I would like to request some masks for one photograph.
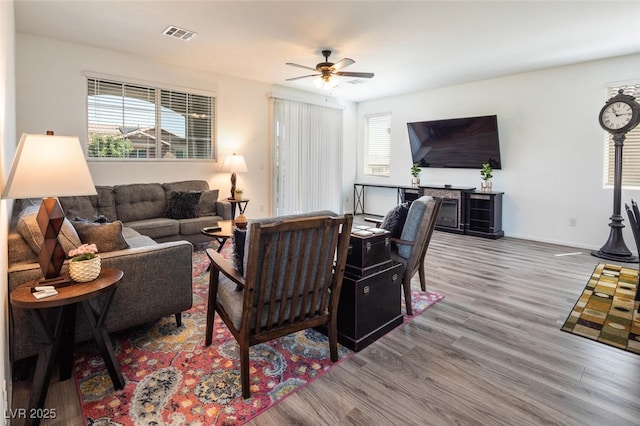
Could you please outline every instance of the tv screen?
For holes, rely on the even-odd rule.
[[[420,167],[443,168],[469,168],[480,169],[484,163],[489,163],[493,169],[501,169],[501,163],[497,122],[497,115],[407,123],[413,163],[418,163]]]

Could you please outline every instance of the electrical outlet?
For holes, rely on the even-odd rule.
[[[569,226],[572,227],[576,227],[577,225],[577,218],[569,218]]]
[[[264,212],[264,205],[260,205],[260,212]]]

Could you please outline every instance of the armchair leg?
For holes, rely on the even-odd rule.
[[[332,323],[327,324],[330,352],[330,358],[332,362],[338,362],[337,337],[337,324],[334,322],[330,322]]]
[[[250,393],[249,360],[249,346],[240,345],[240,362],[242,393],[243,398],[246,399],[250,398]]]
[[[176,313],[175,316],[176,321],[176,325],[177,327],[181,327],[182,323],[181,318],[181,313]]]
[[[406,310],[407,315],[409,316],[413,315],[412,309],[411,294],[411,286],[410,279],[405,279],[403,283],[404,294],[405,298]]]
[[[421,291],[426,292],[426,283],[424,265],[424,261],[421,266],[419,268],[419,275],[421,287]]]

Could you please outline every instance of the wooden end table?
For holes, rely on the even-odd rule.
[[[76,304],[81,305],[107,368],[115,389],[122,389],[125,384],[108,332],[104,325],[117,285],[124,275],[121,270],[110,268],[102,268],[99,276],[95,280],[82,283],[72,282],[69,286],[57,288],[58,294],[44,299],[36,299],[30,289],[38,284],[38,280],[29,281],[14,289],[10,295],[11,304],[15,307],[27,310],[40,347],[29,400],[29,413],[37,413],[43,411],[52,371],[59,351],[60,353],[60,381],[66,380],[71,376],[73,361],[73,351],[76,310]],[[88,301],[104,294],[105,296],[99,310],[94,310]],[[49,324],[45,314],[49,308],[57,309],[53,323]],[[26,425],[38,425],[41,419],[37,417],[27,417]]]
[[[242,199],[240,200],[229,198],[225,201],[231,203],[232,217],[232,219],[235,219],[236,207],[237,204],[240,214],[244,214],[246,208],[249,201],[249,199]]]
[[[222,249],[227,240],[233,236],[233,232],[235,224],[233,220],[226,220],[222,221],[218,221],[215,225],[221,228],[221,229],[217,231],[211,231],[206,227],[201,230],[202,234],[209,236],[215,239],[218,243],[217,252],[221,252]]]

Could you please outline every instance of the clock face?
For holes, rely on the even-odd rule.
[[[604,108],[601,115],[601,121],[604,127],[610,130],[618,130],[626,126],[632,120],[633,112],[632,107],[627,103],[619,101],[612,103]]]

